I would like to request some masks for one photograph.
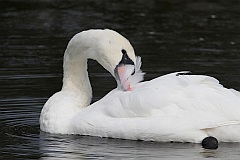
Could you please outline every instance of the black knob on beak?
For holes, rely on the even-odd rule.
[[[134,62],[129,58],[125,49],[122,49],[122,51],[123,55],[121,60],[118,65],[122,65],[120,64],[126,65],[127,64],[134,65]]]

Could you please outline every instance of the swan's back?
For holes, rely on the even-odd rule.
[[[81,134],[101,136],[102,137],[108,137],[132,139],[152,140],[157,141],[172,141],[195,142],[201,142],[203,138],[212,135],[219,139],[219,141],[236,141],[240,142],[240,137],[238,136],[240,132],[240,93],[232,89],[225,89],[216,79],[207,76],[189,75],[179,75],[176,73],[172,73],[147,82],[140,83],[132,88],[132,91],[123,92],[116,90],[111,92],[103,99],[89,107],[84,113],[84,117],[79,117],[78,124]]]

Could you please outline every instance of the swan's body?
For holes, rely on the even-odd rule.
[[[133,49],[128,41],[116,32],[109,30],[91,30],[79,34],[70,41],[65,53],[64,60],[64,72],[63,87],[60,92],[56,93],[47,101],[42,110],[40,120],[40,127],[44,132],[67,134],[76,134],[138,140],[168,141],[189,142],[201,142],[205,137],[212,136],[216,137],[219,141],[230,142],[240,142],[240,92],[232,89],[225,89],[216,79],[207,76],[187,75],[179,75],[179,73],[174,73],[159,77],[150,81],[139,83],[124,91],[118,88],[113,90],[100,100],[89,106],[91,99],[91,88],[88,77],[87,70],[87,58],[95,59],[107,69],[112,75],[116,77],[115,70],[122,58],[120,50],[127,50],[127,58],[133,61],[134,65],[138,63],[135,57]],[[107,42],[112,45],[107,48],[100,46]],[[128,86],[129,82],[126,81],[127,85],[121,87]],[[116,53],[116,55],[111,54]]]

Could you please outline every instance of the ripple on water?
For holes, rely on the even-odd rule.
[[[39,124],[38,120],[39,114],[43,104],[47,100],[43,98],[16,98],[14,99],[1,99],[1,118],[0,116],[1,124],[0,130],[1,142],[1,146],[2,144],[1,151],[5,158],[22,158],[20,157],[39,158],[39,146],[35,144],[38,143],[39,135]]]
[[[39,114],[43,104],[46,100],[45,98],[17,98],[15,99],[2,99],[1,102],[1,119],[2,123],[7,125],[14,126],[21,126],[38,125],[38,121],[37,121],[36,117],[39,117]]]
[[[18,135],[22,133],[35,133],[39,132],[38,126],[39,126],[38,118],[35,117],[39,117],[40,111],[44,102],[47,100],[43,98],[17,98],[15,99],[2,99],[1,102],[1,125],[2,125],[1,129],[1,133],[5,133],[11,135]]]

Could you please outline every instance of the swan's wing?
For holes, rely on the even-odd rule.
[[[173,73],[155,79],[151,81],[140,83],[134,86],[131,91],[124,91],[114,90],[101,100],[90,106],[79,116],[81,124],[78,125],[78,129],[84,134],[89,135],[95,135],[105,137],[109,137],[133,139],[153,140],[164,141],[174,140],[179,141],[199,142],[207,135],[200,130],[208,130],[214,128],[235,125],[240,129],[240,93],[234,90],[224,88],[216,79],[207,76],[187,75],[182,75],[178,73]]]
[[[193,120],[195,115],[192,113],[203,113],[202,117],[208,117],[207,121],[212,118],[207,116],[209,112],[209,114],[214,116],[215,115],[226,119],[230,118],[231,119],[240,121],[240,92],[230,89],[224,88],[215,78],[207,76],[193,75],[179,75],[179,73],[171,73],[173,74],[166,75],[145,83],[140,87],[135,87],[136,91],[133,90],[133,94],[140,96],[138,98],[134,95],[135,100],[141,99],[141,106],[147,106],[147,104],[151,104],[151,109],[163,111],[169,109],[169,113],[174,114],[174,110],[176,114],[181,111],[193,115]],[[199,119],[203,120],[205,119],[199,117],[195,119]]]

